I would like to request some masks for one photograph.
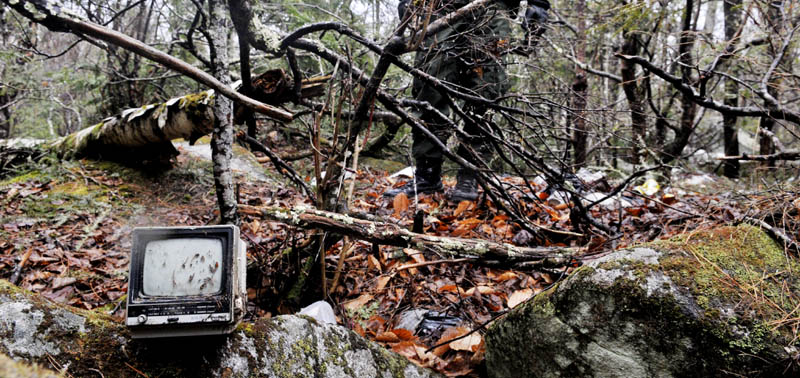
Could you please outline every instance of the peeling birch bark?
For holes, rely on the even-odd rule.
[[[183,138],[191,142],[212,131],[215,118],[212,110],[216,94],[212,90],[170,99],[166,103],[146,105],[140,108],[129,109],[116,116],[110,117],[97,124],[58,139],[45,147],[63,158],[72,158],[95,154],[109,154],[138,149],[148,146],[158,146],[166,151],[175,152],[169,140]]]

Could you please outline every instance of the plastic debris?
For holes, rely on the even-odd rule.
[[[639,193],[647,196],[651,196],[655,194],[660,190],[660,186],[656,180],[649,178],[642,184],[633,188]]]
[[[412,332],[416,335],[425,338],[429,337],[436,338],[440,336],[443,331],[449,328],[461,325],[464,321],[457,317],[448,315],[434,311],[421,309],[404,311],[400,316],[395,328],[400,328],[408,330]]]
[[[309,316],[313,318],[319,322],[325,324],[337,324],[333,309],[331,305],[324,301],[317,301],[301,309],[297,314]]]

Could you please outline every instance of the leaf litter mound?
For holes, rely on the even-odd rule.
[[[60,303],[109,312],[121,319],[124,309],[131,229],[138,226],[180,226],[213,224],[218,217],[210,164],[180,155],[175,169],[155,176],[114,164],[87,160],[29,164],[0,181],[0,278],[13,280],[22,287]],[[373,245],[356,240],[339,240],[325,250],[326,299],[335,306],[338,322],[421,365],[451,376],[483,376],[484,330],[490,322],[558,282],[575,267],[517,270],[442,256],[433,251]],[[737,222],[748,216],[775,226],[797,240],[800,204],[794,191],[776,188],[743,194],[718,188],[713,195],[671,188],[647,194],[627,189],[616,200],[591,208],[591,217],[621,234],[616,239],[573,225],[572,207],[543,182],[530,184],[512,176],[503,179],[515,199],[537,226],[554,231],[544,241],[527,233],[489,201],[450,203],[440,194],[386,199],[381,193],[403,181],[367,168],[358,171],[350,211],[363,213],[412,229],[415,215],[421,212],[425,234],[489,240],[527,246],[579,246],[582,252],[575,258],[588,259],[616,248],[675,235],[681,232]],[[265,317],[297,311],[301,306],[323,298],[320,269],[303,269],[312,258],[295,254],[312,232],[244,215],[241,232],[248,245],[248,318]],[[306,202],[303,196],[291,186],[241,182],[238,189],[239,202],[247,205],[293,207]],[[305,287],[300,296],[290,294],[297,287]],[[447,188],[455,184],[446,180]]]

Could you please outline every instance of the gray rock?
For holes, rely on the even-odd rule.
[[[487,369],[491,377],[658,377],[721,376],[730,372],[746,376],[798,376],[798,353],[792,345],[794,336],[790,326],[775,326],[799,303],[800,285],[790,273],[769,283],[764,277],[781,272],[796,272],[800,265],[785,258],[782,249],[763,232],[752,227],[739,226],[692,234],[646,247],[618,251],[588,263],[552,289],[541,294],[494,323],[487,332]],[[781,303],[781,309],[776,311],[774,303]]]
[[[275,377],[438,377],[436,373],[416,366],[406,359],[338,325],[320,323],[307,316],[280,316],[241,325],[236,332],[226,337],[208,337],[165,339],[131,340],[125,327],[107,316],[92,312],[74,309],[59,305],[10,285],[7,281],[0,280],[0,353],[22,362],[51,366],[56,363],[72,376],[97,376],[98,372],[107,377],[133,377],[142,372],[150,376],[219,377],[247,377],[252,376]]]

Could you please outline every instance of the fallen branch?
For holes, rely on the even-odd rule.
[[[468,239],[438,236],[414,233],[395,224],[358,219],[346,215],[297,206],[292,210],[276,207],[260,207],[239,205],[240,213],[307,229],[320,229],[383,245],[388,245],[405,248],[431,249],[445,255],[463,258],[477,258],[481,260],[493,260],[505,263],[526,262],[536,262],[536,265],[553,266],[561,266],[571,263],[580,250],[576,248],[560,247],[520,247],[510,244],[478,239]]]
[[[780,152],[774,154],[762,155],[753,155],[743,154],[735,156],[726,156],[715,158],[718,160],[728,161],[729,160],[762,161],[776,161],[781,160],[783,161],[800,160],[800,151],[794,150],[790,151]]]
[[[115,45],[163,65],[213,89],[237,103],[241,104],[254,111],[282,121],[291,121],[293,117],[291,113],[248,97],[234,90],[207,73],[200,70],[183,61],[149,46],[142,42],[123,34],[86,20],[62,7],[58,3],[46,0],[13,1],[9,0],[2,1],[23,16],[34,22],[41,24],[54,31],[63,32],[71,32],[86,38],[95,38]]]

